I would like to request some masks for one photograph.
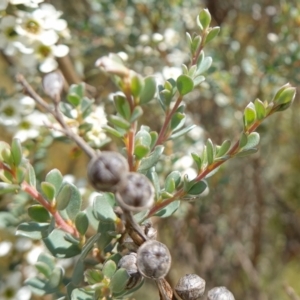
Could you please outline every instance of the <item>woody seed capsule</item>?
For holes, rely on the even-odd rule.
[[[212,289],[208,292],[208,300],[235,300],[235,299],[233,295],[227,288],[222,286],[223,287],[216,287]]]
[[[186,275],[180,278],[176,286],[175,285],[175,290],[178,296],[183,300],[195,300],[200,299],[200,297],[204,294],[205,288],[205,282],[202,278],[195,274],[186,274]]]
[[[171,264],[171,256],[169,251],[167,247],[163,244],[155,240],[148,240],[140,246],[137,252],[137,266],[140,273],[144,276],[148,278],[157,279],[162,278],[166,276],[170,268]]]
[[[128,164],[125,158],[120,154],[116,152],[108,151],[103,151],[98,155],[91,160],[88,165],[88,177],[90,182],[96,190],[100,191],[109,192],[115,192],[118,186],[123,180],[125,176],[129,170]]]
[[[154,201],[154,189],[151,182],[145,175],[139,173],[131,172],[126,174],[124,179],[121,185],[119,185],[117,191],[116,195],[116,199],[121,207],[126,210],[131,211],[140,211],[151,206]]]

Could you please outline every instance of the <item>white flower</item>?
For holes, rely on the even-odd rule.
[[[92,128],[87,132],[86,136],[89,141],[93,142],[95,146],[99,146],[100,145],[102,141],[106,139],[106,135],[102,128],[103,126],[107,124],[107,119],[104,110],[103,106],[97,106],[94,112],[93,112],[84,120],[88,123],[92,125]]]
[[[57,11],[51,4],[42,4],[41,6],[32,12],[27,12],[19,11],[19,24],[16,28],[17,33],[28,38],[28,40],[33,42],[37,40],[44,44],[48,46],[54,45],[58,41],[59,37],[58,33],[66,30],[67,26],[67,21],[58,18],[61,16],[61,12]]]
[[[0,242],[0,257],[6,256],[11,250],[13,245],[12,242],[8,241],[4,241]]]
[[[0,25],[0,49],[3,49],[5,54],[10,56],[15,54],[17,49],[16,47],[16,43],[20,38],[20,37],[16,31],[17,18],[13,16],[9,15],[2,17]]]
[[[30,287],[22,287],[22,282],[23,280],[21,272],[17,271],[10,274],[4,278],[3,279],[2,283],[3,283],[0,287],[0,299],[3,300],[27,300],[31,299],[31,292],[29,288]]]
[[[14,138],[18,138],[21,142],[23,142],[29,139],[33,139],[39,136],[40,132],[40,128],[44,126],[49,123],[48,119],[46,115],[38,111],[34,111],[34,112],[24,117],[17,127],[14,128],[15,133]]]
[[[0,124],[4,125],[5,126],[13,126],[18,124],[21,120],[21,107],[19,103],[16,99],[12,98],[12,99],[1,100],[0,105]]]
[[[20,5],[20,4],[24,5],[28,7],[32,7],[34,8],[39,6],[37,5],[45,0],[10,0],[10,3],[13,5]]]

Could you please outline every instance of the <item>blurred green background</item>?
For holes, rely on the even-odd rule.
[[[225,139],[235,140],[242,128],[242,112],[245,106],[256,98],[268,101],[280,86],[288,82],[299,87],[300,79],[300,1],[242,0],[223,1],[219,0],[196,1],[192,0],[134,0],[106,1],[89,0],[73,1],[53,0],[48,2],[64,12],[63,16],[68,22],[72,38],[69,42],[71,49],[70,57],[75,70],[65,70],[66,74],[76,72],[80,78],[95,88],[94,95],[98,103],[105,103],[108,112],[112,110],[111,103],[106,97],[116,89],[109,79],[95,70],[94,63],[97,58],[112,52],[126,52],[128,66],[143,75],[159,73],[167,74],[178,71],[179,66],[188,60],[185,33],[195,31],[195,19],[201,8],[207,7],[212,15],[213,25],[221,27],[220,35],[206,47],[205,53],[213,57],[213,65],[207,75],[207,82],[185,99],[190,119],[203,129],[203,139],[210,138],[219,145]],[[249,157],[229,161],[209,181],[210,193],[191,203],[184,203],[176,214],[168,219],[154,220],[154,224],[158,229],[159,239],[168,245],[172,255],[173,263],[168,279],[173,286],[184,273],[195,273],[205,279],[208,288],[223,285],[232,291],[236,299],[283,300],[293,299],[290,293],[291,288],[300,296],[300,106],[298,95],[292,107],[283,113],[274,115],[257,130],[261,136],[261,145],[258,153]],[[86,160],[82,158],[69,158],[72,146],[56,142],[45,148],[45,156],[40,161],[40,178],[53,167],[59,168],[63,174],[71,173],[78,177],[84,177]],[[184,148],[181,140],[168,145],[167,151],[176,160],[186,154],[196,141],[186,140]],[[157,103],[152,103],[149,112],[145,114],[144,122],[157,130],[162,115]],[[135,299],[158,299],[156,290],[149,282],[136,294]],[[6,71],[8,61],[2,56],[0,60],[1,67],[0,78],[1,86],[8,88],[13,84]],[[10,139],[4,128],[1,132],[1,138]],[[0,258],[0,268],[5,271],[6,265]],[[76,81],[70,75],[69,83]],[[0,208],[5,209],[3,200]]]

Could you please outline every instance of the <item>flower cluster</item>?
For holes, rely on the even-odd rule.
[[[3,16],[0,23],[0,49],[2,49],[5,55],[10,56],[17,60],[18,64],[27,68],[34,68],[38,65],[40,71],[45,73],[53,71],[57,68],[57,63],[54,57],[63,57],[70,51],[66,45],[58,44],[60,37],[68,37],[67,26],[67,22],[59,17],[63,14],[54,8],[51,4],[45,3],[39,3],[43,0],[24,0],[15,1],[13,0],[7,1],[2,0],[0,3],[0,11],[2,10]],[[26,11],[13,6],[13,9],[7,9],[11,6],[21,4],[27,8]],[[12,11],[14,14],[8,14],[7,11]]]

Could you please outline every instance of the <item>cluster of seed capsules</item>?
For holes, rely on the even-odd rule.
[[[130,215],[133,212],[139,212],[152,206],[154,202],[154,189],[152,184],[148,178],[144,175],[136,172],[130,172],[128,163],[122,155],[116,152],[108,151],[103,151],[92,158],[88,166],[88,177],[91,183],[96,190],[104,192],[111,192],[115,194],[116,201],[122,209],[124,214]],[[138,245],[134,244],[133,239],[129,238],[127,242],[129,253],[125,254],[118,263],[118,267],[126,269],[130,277],[127,288],[130,289],[137,285],[144,277],[152,279],[157,282],[163,279],[169,271],[171,264],[171,255],[166,245],[156,240],[156,231],[150,226],[138,226],[143,233],[144,241]],[[195,274],[188,274],[180,278],[174,289],[176,297],[183,300],[195,300],[199,299],[204,295],[205,287],[205,282],[202,278]],[[217,287],[208,291],[207,300],[235,300],[233,295],[226,287]],[[161,295],[163,299],[171,299],[167,296]],[[177,299],[173,295],[172,299]]]

